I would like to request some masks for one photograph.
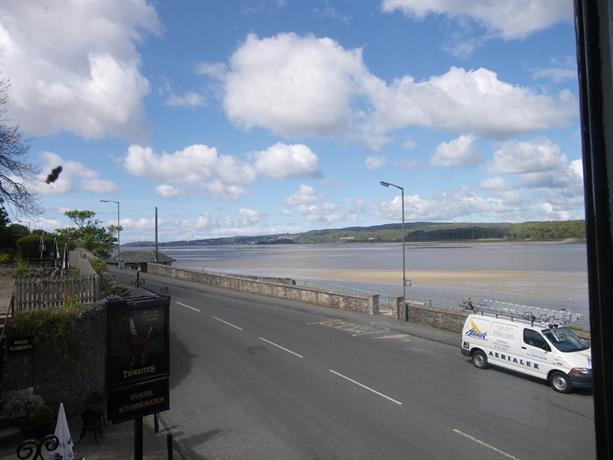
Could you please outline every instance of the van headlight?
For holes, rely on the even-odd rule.
[[[587,376],[592,374],[592,370],[589,368],[572,368],[569,373],[573,375],[580,376]]]

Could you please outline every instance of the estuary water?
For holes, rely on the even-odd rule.
[[[410,284],[407,288],[407,298],[431,303],[434,307],[457,308],[464,298],[489,299],[558,309],[565,308],[584,315],[587,323],[588,306],[586,248],[584,243],[502,242],[480,242],[476,243],[406,243],[406,276]],[[402,294],[402,245],[394,243],[344,244],[234,245],[183,247],[161,247],[162,252],[176,259],[174,267],[228,273],[289,277],[302,282],[319,282],[371,291],[397,296]]]

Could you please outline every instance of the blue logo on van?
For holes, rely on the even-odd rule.
[[[466,331],[465,335],[469,337],[474,337],[482,340],[486,340],[487,332],[481,332],[481,331],[477,325],[471,320],[470,323],[471,328],[470,329]]]

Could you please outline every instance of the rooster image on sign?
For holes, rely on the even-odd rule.
[[[145,313],[150,312],[150,310],[146,311],[131,311],[127,310],[122,317],[123,320],[128,322],[128,345],[131,351],[131,360],[126,364],[126,368],[131,368],[137,366],[147,366],[147,351],[151,346],[151,342],[159,337],[159,330],[152,326],[145,324],[147,322]]]

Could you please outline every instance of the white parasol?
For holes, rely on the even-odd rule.
[[[63,460],[74,460],[73,444],[69,429],[63,404],[63,402],[60,406],[58,413],[57,422],[54,435],[59,439],[59,445],[55,452],[61,455]]]

